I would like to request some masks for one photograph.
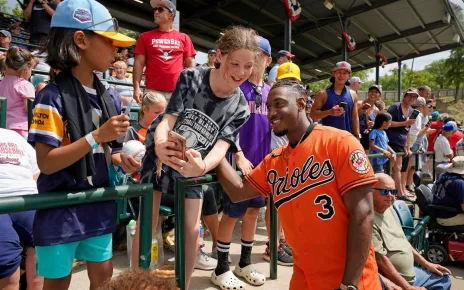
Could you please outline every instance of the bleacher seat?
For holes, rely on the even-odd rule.
[[[37,85],[41,82],[45,82],[49,80],[49,76],[36,74],[32,76],[31,77],[30,82],[33,84],[34,88],[37,88]]]
[[[421,219],[419,218],[413,218],[408,206],[404,201],[398,200],[393,203],[394,210],[396,213],[404,232],[407,239],[414,247],[418,252],[420,252],[427,247],[426,235],[426,226],[431,217],[427,216]],[[414,221],[418,221],[416,225],[414,225]]]

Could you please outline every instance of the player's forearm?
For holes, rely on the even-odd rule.
[[[394,266],[388,258],[388,257],[380,255],[376,253],[376,261],[378,266],[379,272],[380,273],[384,276],[403,289],[409,289],[410,285],[398,272]]]
[[[354,211],[350,211],[350,215],[347,238],[347,252],[344,276],[343,277],[343,284],[357,286],[358,284],[368,256],[372,237],[373,215],[373,209],[368,207],[359,207]]]
[[[220,183],[225,191],[233,202],[235,203],[246,200],[261,196],[247,181],[242,179],[225,158],[224,158],[216,168],[216,174]]]

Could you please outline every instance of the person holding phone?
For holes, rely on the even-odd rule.
[[[360,141],[366,151],[369,150],[369,134],[374,124],[375,119],[379,111],[379,110],[375,104],[381,98],[382,92],[382,85],[372,85],[369,89],[367,99],[362,101],[358,101],[358,109],[360,129],[361,137]]]
[[[348,87],[351,74],[351,65],[347,62],[343,61],[336,64],[332,71],[332,76],[330,80],[332,84],[329,88],[321,90],[316,96],[314,104],[312,105],[310,118],[324,125],[333,127],[350,132],[357,138],[360,139],[359,119],[357,102],[358,104],[358,98],[357,93]]]
[[[410,137],[409,133],[410,127],[417,121],[408,117],[413,113],[412,103],[413,105],[419,96],[415,89],[410,88],[405,93],[402,101],[392,104],[387,111],[392,117],[392,125],[386,130],[389,141],[389,145],[396,153],[404,152],[405,156],[397,156],[396,161],[392,161],[392,176],[395,181],[396,187],[398,190],[398,199],[414,200],[415,196],[414,194],[406,190],[405,185],[402,181],[402,173],[406,172],[408,162],[408,157],[410,154]],[[405,174],[403,174],[403,178],[406,178]]]

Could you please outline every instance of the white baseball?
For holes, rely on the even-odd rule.
[[[144,156],[146,151],[146,147],[140,142],[136,140],[130,140],[124,144],[122,151],[123,154],[128,156],[132,156],[136,161],[141,161]]]

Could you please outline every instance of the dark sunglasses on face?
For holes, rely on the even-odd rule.
[[[159,13],[162,13],[166,10],[170,11],[169,10],[169,9],[159,6],[161,7],[155,7],[153,8],[153,12],[154,14],[157,10]]]
[[[397,189],[386,189],[378,188],[374,188],[372,189],[379,190],[380,194],[382,195],[386,195],[390,194],[394,196],[396,196],[398,191]]]

